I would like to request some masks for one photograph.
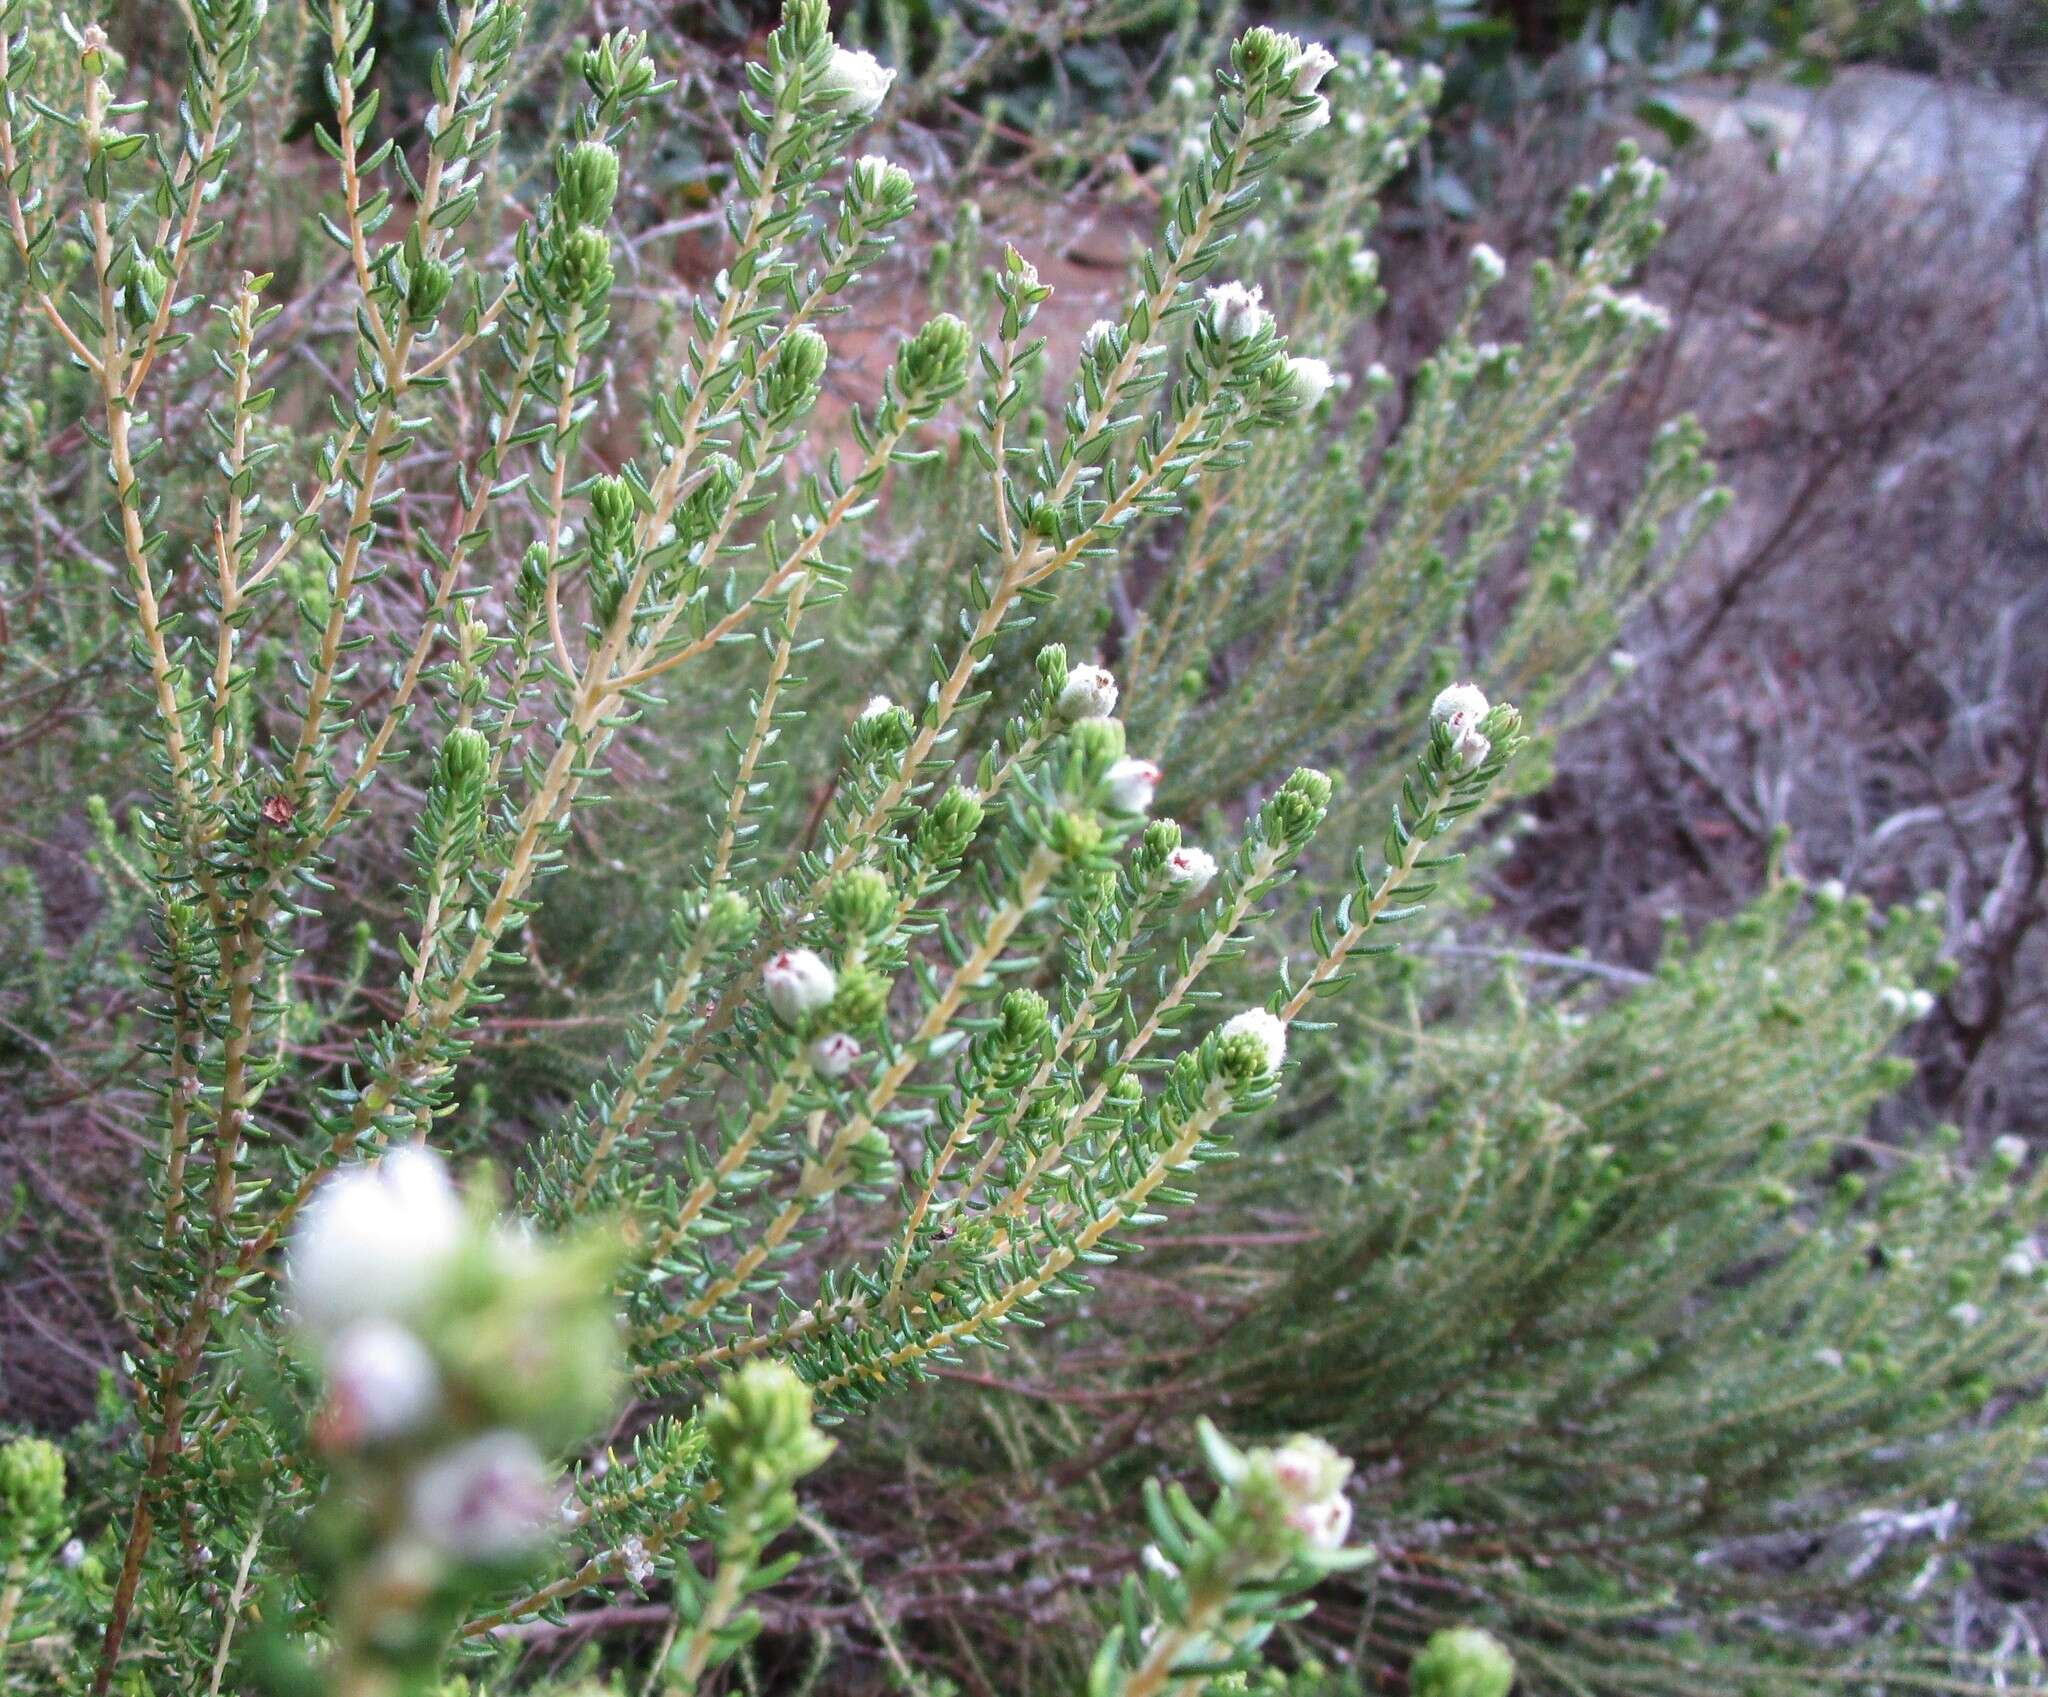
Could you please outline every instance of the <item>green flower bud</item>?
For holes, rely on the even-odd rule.
[[[1121,721],[1108,718],[1090,718],[1076,721],[1068,736],[1072,770],[1072,787],[1077,790],[1088,788],[1099,782],[1126,752],[1126,733]]]
[[[414,268],[408,283],[406,299],[406,315],[415,326],[431,324],[437,316],[451,291],[454,279],[453,269],[442,260],[424,259]]]
[[[590,546],[594,556],[607,557],[628,552],[638,509],[631,484],[622,476],[606,475],[594,480],[588,490],[590,513]]]
[[[621,31],[571,57],[590,91],[601,100],[621,101],[641,98],[651,90],[655,75],[654,66],[645,53],[644,38],[625,31]]]
[[[708,538],[719,528],[738,489],[742,474],[738,463],[726,454],[713,454],[706,464],[702,477],[679,508],[676,519],[678,535],[685,546],[694,546]]]
[[[940,314],[902,344],[895,365],[895,388],[914,418],[928,416],[964,383],[973,339],[966,325],[953,314]]]
[[[1234,45],[1231,56],[1234,67],[1248,80],[1262,80],[1288,69],[1300,52],[1300,45],[1293,37],[1265,26],[1257,26],[1245,32]]]
[[[735,892],[721,892],[706,908],[702,922],[706,930],[721,943],[738,941],[752,932],[757,922],[757,915],[748,900]]]
[[[816,1023],[820,1029],[855,1031],[871,1027],[880,1020],[886,1008],[890,990],[889,981],[866,966],[849,966],[841,971],[834,996]]]
[[[909,747],[915,733],[915,723],[909,711],[884,696],[871,697],[856,719],[849,738],[858,757],[864,760],[873,761],[900,754]]]
[[[1065,687],[1070,669],[1069,657],[1064,644],[1052,643],[1040,649],[1035,659],[1037,673],[1048,696],[1057,698]]]
[[[1515,1662],[1506,1648],[1491,1634],[1477,1627],[1457,1627],[1436,1632],[1410,1666],[1409,1682],[1410,1697],[1506,1697],[1515,1679]]]
[[[142,330],[152,322],[161,303],[169,279],[154,258],[135,251],[129,265],[121,294],[122,311],[133,329]]]
[[[848,939],[863,939],[880,930],[895,917],[896,898],[887,878],[878,869],[853,868],[834,881],[825,898],[825,913]]]
[[[440,781],[452,795],[473,797],[484,781],[490,762],[490,744],[484,734],[472,727],[458,727],[450,732],[442,748],[440,762]]]
[[[1261,810],[1262,823],[1270,839],[1291,846],[1299,846],[1319,827],[1327,810],[1332,786],[1327,775],[1313,769],[1298,768]]]
[[[559,157],[555,208],[562,219],[570,225],[601,226],[610,215],[619,180],[619,161],[612,147],[600,141],[586,141],[563,150]]]
[[[811,1390],[787,1364],[777,1361],[753,1361],[724,1381],[717,1395],[705,1404],[701,1417],[712,1461],[730,1502],[751,1503],[783,1493],[792,1482],[820,1466],[835,1446],[814,1426]]]
[[[1044,997],[1030,990],[1012,990],[1003,997],[999,1012],[999,1032],[1001,1041],[1007,1046],[1020,1051],[1038,1048],[1049,1034],[1051,1025],[1050,1009]]]
[[[1102,846],[1102,823],[1086,813],[1056,813],[1046,822],[1045,845],[1063,860],[1082,860]]]
[[[828,362],[829,350],[824,336],[806,325],[780,338],[774,359],[761,382],[763,410],[772,426],[786,425],[808,412],[817,399]]]
[[[940,796],[919,822],[915,838],[915,849],[920,860],[929,864],[943,864],[959,859],[978,832],[985,810],[980,797],[969,788],[955,785]]]
[[[893,221],[907,215],[915,205],[915,185],[908,172],[880,155],[867,155],[856,162],[850,177],[851,194],[872,222]]]
[[[562,231],[554,247],[552,269],[553,280],[568,300],[592,305],[609,290],[613,279],[609,238],[601,229],[574,227]]]
[[[23,1436],[0,1447],[0,1535],[17,1547],[21,1541],[53,1528],[61,1518],[65,1488],[65,1464],[62,1452],[52,1443],[40,1437]]]

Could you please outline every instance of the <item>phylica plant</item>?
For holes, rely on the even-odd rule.
[[[368,0],[313,7],[328,112],[331,279],[349,350],[324,415],[286,427],[269,362],[280,307],[269,276],[210,277],[206,263],[263,73],[263,0],[190,0],[189,78],[168,140],[120,87],[103,35],[32,28],[27,0],[0,3],[0,175],[29,307],[94,397],[86,424],[103,476],[158,759],[157,800],[133,867],[152,892],[161,1145],[134,1305],[137,1444],[92,1687],[148,1685],[162,1666],[317,1682],[354,1697],[429,1689],[449,1653],[596,1588],[666,1584],[678,1628],[664,1677],[687,1691],[750,1632],[797,1482],[844,1419],[1085,1288],[1231,1152],[1231,1125],[1281,1089],[1291,1037],[1450,864],[1444,838],[1482,804],[1522,745],[1519,715],[1470,684],[1410,707],[1406,768],[1305,954],[1253,1005],[1214,1009],[1214,973],[1245,955],[1325,822],[1333,785],[1298,769],[1244,809],[1235,846],[1199,847],[1153,816],[1165,775],[1114,712],[1163,735],[1193,703],[1151,678],[1176,630],[1210,646],[1259,562],[1205,506],[1208,542],[1228,549],[1215,579],[1179,584],[1120,681],[1045,642],[1008,718],[983,712],[1033,623],[1193,502],[1315,439],[1335,376],[1293,347],[1261,288],[1229,273],[1288,150],[1335,127],[1323,50],[1251,30],[1216,79],[1216,106],[1177,163],[1161,242],[1137,266],[1137,288],[1084,339],[1064,401],[1041,412],[1048,288],[1014,250],[987,285],[990,323],[939,312],[841,423],[820,422],[834,350],[823,329],[912,211],[910,176],[855,144],[891,73],[833,40],[822,0],[795,0],[749,72],[723,266],[691,308],[672,365],[615,365],[621,149],[670,93],[642,41],[624,33],[575,50],[582,91],[500,262],[466,246],[506,216],[505,102],[530,26],[514,0],[461,0],[448,10],[422,146],[379,135]],[[473,1176],[465,1196],[434,1152],[549,874],[577,864],[573,825],[623,738],[685,697],[717,704],[702,856],[665,915],[652,1005],[604,1076],[515,1155],[517,1221]],[[1530,508],[1561,524],[1559,433],[1642,343],[1613,289],[1651,240],[1661,174],[1638,159],[1580,198],[1527,355],[1459,339],[1392,454],[1389,559],[1429,563],[1449,513],[1495,475],[1512,484],[1469,545],[1495,551]],[[1131,1695],[1246,1666],[1290,1598],[1348,1554],[1345,1464],[1311,1441],[1244,1454],[1211,1437],[1221,1496],[1208,1512],[1176,1494],[1153,1505],[1156,1547],[1093,1686]],[[770,812],[817,617],[862,587],[856,536],[905,481],[973,514],[974,556],[932,634],[929,681],[903,701],[877,696],[850,718],[821,801]],[[394,809],[409,822],[408,920],[387,1011],[344,1066],[310,1073],[291,1043],[296,964],[316,944],[353,841]],[[1327,609],[1326,638],[1301,645],[1263,600],[1245,627],[1311,720],[1392,639],[1404,679],[1422,642],[1329,573],[1328,536],[1279,593]],[[1616,570],[1632,579],[1660,524],[1701,492],[1697,450],[1674,449]],[[1389,61],[1331,86],[1381,102],[1372,123],[1411,136],[1425,104]],[[211,370],[203,412],[154,398],[165,370]],[[221,1618],[194,1608],[185,1579],[233,1561]],[[166,498],[192,436],[203,518]],[[1536,675],[1543,626],[1510,631],[1517,669]],[[1482,254],[1464,322],[1499,276]]]

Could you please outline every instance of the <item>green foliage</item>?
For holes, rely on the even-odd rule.
[[[1852,1117],[1887,1088],[1855,911],[1792,931],[1778,895],[1577,1028],[1517,987],[1424,1034],[1429,987],[1389,956],[1436,902],[1470,900],[1450,838],[1541,764],[1509,692],[1556,729],[1591,702],[1619,621],[1718,510],[1696,428],[1671,425],[1609,530],[1570,505],[1571,433],[1662,329],[1625,282],[1656,240],[1664,173],[1632,148],[1568,203],[1512,343],[1485,339],[1507,267],[1481,248],[1446,342],[1410,376],[1341,377],[1380,311],[1375,198],[1419,145],[1441,78],[1252,28],[1175,105],[1156,236],[1078,346],[1044,312],[1055,291],[1016,246],[986,253],[965,210],[864,375],[850,317],[920,227],[911,173],[855,146],[898,74],[833,37],[823,0],[793,0],[737,80],[713,265],[699,287],[660,288],[643,178],[677,90],[675,40],[569,42],[549,7],[458,0],[423,69],[379,70],[398,12],[363,1],[190,0],[182,87],[155,101],[103,34],[0,0],[0,177],[8,228],[8,564],[49,585],[26,629],[37,667],[75,688],[118,632],[140,700],[96,702],[78,749],[42,774],[52,795],[118,748],[87,815],[100,907],[46,963],[5,969],[43,1050],[74,1046],[96,1000],[126,993],[147,1015],[93,1058],[147,1096],[144,1183],[120,1193],[118,1457],[75,1467],[93,1547],[53,1562],[47,1468],[6,1610],[27,1610],[50,1689],[431,1691],[454,1664],[497,1683],[493,1646],[629,1589],[670,1607],[653,1677],[682,1693],[766,1655],[763,1594],[794,1571],[799,1484],[934,1378],[1027,1346],[1198,1204],[1305,1209],[1314,1249],[1260,1272],[1260,1302],[1208,1380],[1252,1449],[1204,1437],[1217,1502],[1154,1488],[1153,1544],[1087,1679],[1128,1695],[1299,1679],[1306,1589],[1388,1585],[1390,1634],[1412,1651],[1440,1608],[1345,1538],[1399,1445],[1404,1507],[1445,1517],[1480,1495],[1509,1535],[1626,1494],[1560,1483],[1583,1440],[1556,1412],[1614,1405],[1610,1471],[1641,1482],[1660,1609],[1713,1613],[1721,1595],[1667,1559],[1683,1537],[1744,1538],[1789,1504],[1887,1505],[2014,1472],[2018,1426],[1990,1416],[2031,1371],[2013,1273],[2039,1186],[1890,1181],[1863,1198],[1815,1202]],[[1552,1551],[1493,1584],[1473,1582],[1530,1673],[1584,1691],[1645,1606],[1605,1562]],[[1842,1383],[1809,1420],[1767,1392],[1818,1336],[1841,1339]],[[311,58],[307,162],[252,120]],[[482,1162],[458,1199],[433,1147],[501,1159],[520,1219],[499,1224]],[[1824,1412],[1867,1439],[1807,1494]],[[13,870],[6,923],[44,939],[41,882]],[[1901,919],[1883,970],[1901,998],[1928,945]],[[1705,1509],[1652,1464],[1664,1458],[1731,1488]],[[1465,1444],[1505,1446],[1497,1478],[1463,1481]],[[1766,1061],[1796,1029],[1809,1095]],[[1644,1338],[1690,1375],[1648,1371]]]

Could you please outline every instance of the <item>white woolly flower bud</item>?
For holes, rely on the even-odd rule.
[[[324,1353],[324,1367],[328,1385],[327,1436],[342,1447],[393,1439],[417,1430],[432,1414],[439,1403],[439,1376],[430,1352],[410,1330],[392,1320],[373,1318],[356,1321],[335,1337]]]
[[[545,1458],[529,1438],[512,1430],[496,1429],[430,1458],[413,1476],[408,1491],[409,1519],[413,1533],[440,1554],[457,1560],[498,1561],[527,1552],[543,1539],[555,1505]]]
[[[1838,905],[1847,899],[1847,886],[1838,877],[1825,880],[1815,887],[1815,896],[1821,902],[1827,905]]]
[[[1287,1045],[1285,1024],[1276,1016],[1263,1008],[1246,1010],[1234,1016],[1222,1027],[1220,1035],[1226,1041],[1235,1037],[1250,1036],[1257,1041],[1263,1053],[1266,1071],[1277,1072],[1285,1058]]]
[[[1906,1013],[1909,1020],[1918,1021],[1924,1019],[1932,1013],[1935,1005],[1935,997],[1931,992],[1923,988],[1915,988],[1909,992],[1906,1005]]]
[[[1481,242],[1472,249],[1469,263],[1473,280],[1480,288],[1490,288],[1502,281],[1506,273],[1505,263],[1499,252],[1489,244]]]
[[[424,1149],[403,1146],[375,1163],[344,1167],[327,1178],[314,1193],[291,1240],[285,1263],[285,1295],[291,1312],[300,1325],[317,1334],[332,1334],[354,1320],[380,1316],[403,1317],[416,1311],[430,1295],[461,1240],[466,1223],[462,1206],[440,1157]]]
[[[1263,289],[1234,281],[1210,287],[1205,293],[1212,327],[1220,339],[1228,343],[1239,343],[1253,339],[1272,325],[1272,318],[1262,305]]]
[[[1467,683],[1448,686],[1434,698],[1430,710],[1432,723],[1446,725],[1455,731],[1481,722],[1490,710],[1490,704],[1486,696],[1476,685]]]
[[[784,1022],[793,1024],[830,1002],[837,989],[836,973],[815,951],[800,948],[778,952],[763,969],[764,991],[773,1010]]]
[[[1474,684],[1451,685],[1439,693],[1432,703],[1430,717],[1432,724],[1444,727],[1449,731],[1454,752],[1464,767],[1469,769],[1482,763],[1491,751],[1490,741],[1478,730],[1491,708],[1486,696]]]
[[[1340,1492],[1316,1502],[1291,1509],[1286,1516],[1287,1524],[1300,1534],[1311,1549],[1322,1552],[1334,1551],[1342,1547],[1352,1524],[1353,1510],[1348,1498]]]
[[[1318,357],[1293,356],[1286,361],[1284,379],[1288,392],[1301,411],[1310,411],[1327,395],[1334,384],[1335,377],[1328,363]]]
[[[2028,1152],[2028,1145],[2025,1139],[2015,1134],[2008,1133],[1998,1137],[1991,1145],[1991,1157],[1995,1163],[2010,1170],[2015,1170],[2025,1162]]]
[[[1291,89],[1298,97],[1315,93],[1328,73],[1336,68],[1338,61],[1330,51],[1319,43],[1311,42],[1301,47],[1292,60],[1289,67]]]
[[[656,1575],[656,1565],[641,1538],[634,1536],[628,1538],[618,1547],[623,1574],[633,1584],[644,1588]]]
[[[2009,1251],[2000,1261],[2001,1271],[2008,1277],[2018,1280],[2034,1279],[2040,1268],[2040,1258],[2031,1240]]]
[[[1105,776],[1105,793],[1110,806],[1120,812],[1139,814],[1147,812],[1152,805],[1162,774],[1160,767],[1147,760],[1127,757],[1114,762]]]
[[[810,1044],[807,1053],[812,1070],[820,1076],[830,1080],[845,1076],[863,1052],[860,1043],[848,1033],[834,1032],[819,1037]]]
[[[1297,1435],[1272,1452],[1270,1463],[1271,1478],[1290,1507],[1319,1502],[1340,1488],[1349,1468],[1343,1457],[1326,1441],[1307,1435]]]
[[[867,700],[857,719],[864,722],[894,711],[896,705],[890,697],[878,693]]]
[[[1213,881],[1218,869],[1214,855],[1198,847],[1184,845],[1170,852],[1165,862],[1165,874],[1168,883],[1180,889],[1188,899],[1198,895]]]
[[[820,93],[835,108],[860,117],[869,116],[879,108],[895,79],[895,71],[886,68],[868,51],[835,46],[820,80]]]
[[[1879,991],[1878,1000],[1884,1011],[1896,1017],[1902,1017],[1907,1014],[1910,1006],[1910,997],[1907,990],[1898,986],[1886,985]]]
[[[1111,717],[1114,713],[1119,700],[1119,686],[1113,674],[1104,667],[1088,664],[1072,667],[1057,699],[1057,709],[1063,717],[1074,720]]]
[[[1102,318],[1093,322],[1082,336],[1080,345],[1083,353],[1091,353],[1119,328],[1118,321],[1107,318]]]
[[[1184,74],[1174,76],[1168,86],[1168,92],[1171,98],[1183,102],[1191,102],[1197,98],[1199,91],[1195,79]]]

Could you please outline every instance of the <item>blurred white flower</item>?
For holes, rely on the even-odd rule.
[[[286,1249],[284,1298],[296,1322],[316,1334],[332,1334],[354,1320],[378,1316],[407,1317],[428,1299],[463,1237],[466,1216],[443,1161],[429,1150],[407,1146],[388,1153],[380,1161],[339,1168],[316,1188]]]

